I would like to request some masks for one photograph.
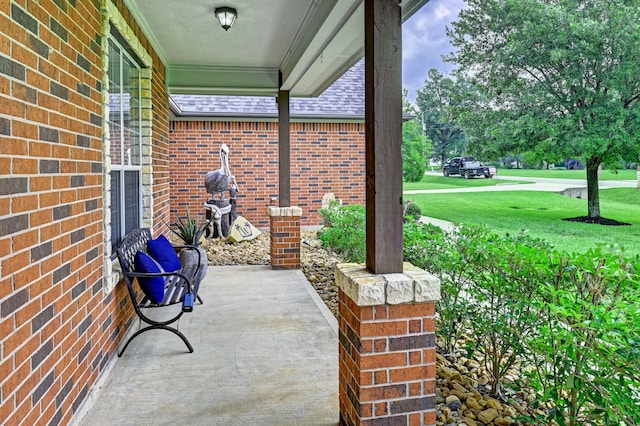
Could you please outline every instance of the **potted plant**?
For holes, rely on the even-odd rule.
[[[194,218],[190,216],[189,210],[187,209],[187,218],[178,218],[178,222],[168,225],[169,229],[183,241],[185,245],[195,246],[200,253],[200,268],[199,279],[205,278],[208,263],[207,252],[200,244],[203,236],[212,222],[213,218],[199,222]],[[183,265],[193,264],[197,262],[196,254],[191,250],[182,250],[180,253],[180,260]]]

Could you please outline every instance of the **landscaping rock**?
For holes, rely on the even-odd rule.
[[[455,411],[459,410],[462,405],[462,403],[458,397],[459,396],[453,395],[451,395],[447,397],[445,401],[448,408],[449,408],[453,411]]]
[[[251,224],[248,220],[241,216],[238,216],[232,225],[228,238],[230,242],[238,242],[249,241],[254,239],[261,235],[261,231]]]
[[[472,419],[468,417],[464,417],[459,424],[459,425],[474,426],[478,426],[478,424]]]
[[[495,419],[498,417],[498,413],[496,409],[492,408],[490,408],[480,412],[478,415],[478,420],[486,424],[490,424]]]

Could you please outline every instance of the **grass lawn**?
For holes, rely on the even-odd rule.
[[[403,190],[419,190],[442,189],[446,189],[464,187],[472,187],[504,185],[506,181],[501,181],[494,179],[481,178],[465,179],[463,177],[455,176],[445,177],[443,176],[425,175],[420,182],[403,182]],[[525,184],[532,182],[527,182],[509,181],[508,184],[516,184],[520,183]]]
[[[528,191],[465,193],[421,194],[405,195],[406,200],[412,199],[421,207],[423,215],[459,223],[485,225],[498,232],[516,233],[526,229],[530,235],[545,239],[559,249],[571,252],[583,252],[600,244],[619,244],[629,253],[640,254],[640,191],[633,188],[617,188],[600,191],[600,209],[603,217],[629,223],[633,226],[602,226],[563,221],[562,219],[587,215],[587,201],[563,196],[554,193]]]
[[[569,170],[563,169],[545,170],[523,169],[515,169],[499,168],[497,172],[498,175],[509,176],[528,177],[547,178],[570,179],[586,179],[586,170]],[[616,175],[615,171],[609,170],[602,170],[601,177],[602,180],[637,180],[637,174],[636,170],[618,170]]]

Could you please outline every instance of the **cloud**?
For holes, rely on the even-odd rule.
[[[417,12],[409,20],[403,24],[403,87],[409,90],[409,99],[415,100],[415,91],[424,86],[424,81],[430,68],[435,68],[445,72],[452,70],[452,65],[443,62],[442,56],[451,52],[452,48],[446,35],[446,27],[458,17],[459,11],[465,7],[465,0],[431,0]]]

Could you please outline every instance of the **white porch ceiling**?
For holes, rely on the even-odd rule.
[[[275,95],[279,89],[290,91],[291,96],[318,96],[350,67],[364,56],[364,4],[362,0],[124,0],[166,66],[168,90],[171,94]],[[239,14],[235,24],[225,33],[214,15],[214,9],[221,6],[234,7]],[[401,2],[403,22],[430,0],[405,0]]]

